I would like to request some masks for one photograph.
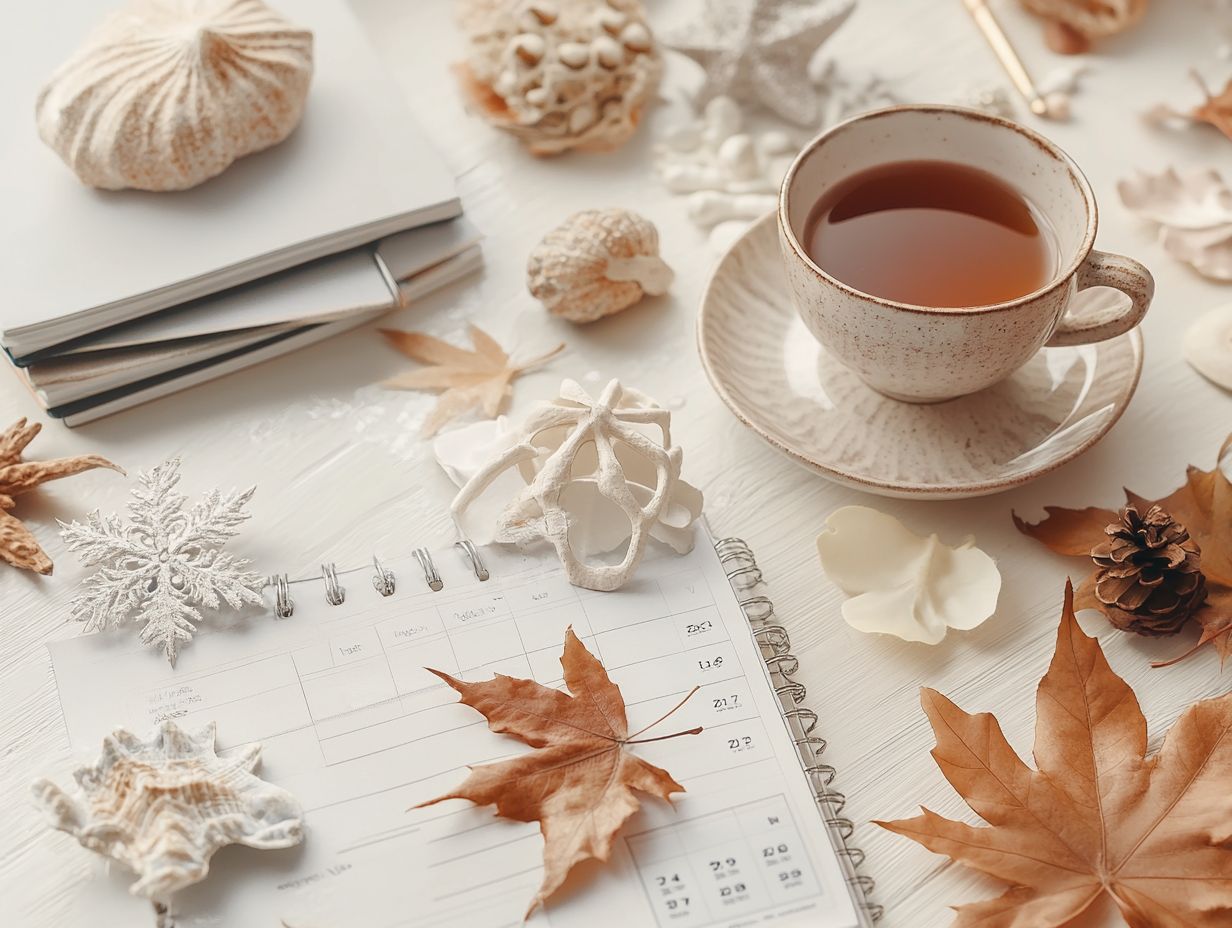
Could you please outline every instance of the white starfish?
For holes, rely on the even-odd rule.
[[[700,106],[717,95],[728,95],[745,102],[762,104],[780,116],[798,124],[816,124],[820,116],[819,96],[807,73],[810,57],[849,16],[856,0],[703,0],[703,11],[689,20],[687,25],[669,33],[663,43],[697,61],[706,71],[706,79],[697,99]]]

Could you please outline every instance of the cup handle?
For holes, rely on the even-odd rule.
[[[1130,305],[1111,308],[1099,307],[1077,315],[1067,310],[1060,320],[1053,334],[1046,344],[1053,347],[1080,345],[1104,340],[1123,334],[1139,324],[1150,306],[1155,288],[1154,279],[1146,267],[1136,260],[1120,255],[1092,250],[1077,271],[1076,280],[1078,292],[1094,287],[1108,287],[1118,290],[1130,298]]]

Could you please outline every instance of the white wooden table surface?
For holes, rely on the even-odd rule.
[[[1192,96],[1185,73],[1192,64],[1217,65],[1218,37],[1200,0],[1157,2],[1138,30],[1099,49],[1069,125],[1040,125],[1084,166],[1102,206],[1100,246],[1134,255],[1153,268],[1159,287],[1146,327],[1146,365],[1140,388],[1124,418],[1096,448],[1058,472],[1009,494],[961,502],[897,502],[861,495],[801,470],[765,446],[721,405],[702,374],[694,344],[694,312],[715,254],[650,172],[652,140],[688,112],[684,93],[698,78],[691,62],[671,58],[661,104],[630,144],[618,153],[538,160],[464,112],[447,69],[459,46],[446,1],[354,0],[411,106],[455,168],[466,211],[486,233],[484,274],[399,313],[392,322],[458,339],[469,320],[528,351],[564,339],[568,354],[516,384],[515,415],[568,375],[594,387],[614,376],[649,392],[674,411],[673,434],[685,450],[685,476],[703,489],[715,531],[741,535],[755,547],[802,660],[800,679],[807,683],[854,819],[891,928],[947,925],[950,905],[998,894],[1002,889],[868,823],[869,818],[910,816],[921,803],[943,814],[974,820],[928,758],[931,737],[917,702],[918,685],[937,687],[971,710],[994,710],[1017,749],[1030,752],[1035,686],[1050,657],[1065,573],[1083,568],[1051,555],[1012,528],[1010,509],[1036,517],[1044,504],[1116,506],[1122,483],[1150,496],[1170,492],[1190,461],[1207,467],[1232,424],[1232,399],[1188,369],[1179,352],[1187,323],[1232,296],[1171,261],[1116,200],[1114,182],[1134,167],[1218,165],[1232,179],[1232,144],[1213,131],[1168,136],[1143,127],[1136,113],[1159,98]],[[374,384],[405,365],[371,328],[72,432],[52,423],[32,447],[35,457],[100,451],[133,471],[182,454],[187,492],[257,483],[251,525],[235,546],[265,571],[312,571],[322,558],[361,564],[372,551],[449,541],[449,485],[416,433],[432,398],[385,392]],[[21,500],[18,508],[57,562],[52,579],[0,570],[0,924],[61,926],[65,902],[101,865],[68,838],[48,831],[29,801],[28,783],[41,773],[67,780],[72,768],[45,643],[78,633],[66,608],[83,573],[57,539],[54,521],[124,507],[130,483],[106,472],[76,477]],[[997,614],[981,628],[931,647],[863,636],[841,623],[837,594],[819,571],[812,541],[828,512],[848,503],[874,505],[953,543],[971,533],[1001,564],[1005,585]],[[665,256],[679,274],[670,295],[584,329],[550,319],[525,292],[523,266],[530,244],[573,210],[616,204],[636,208],[659,225]],[[849,74],[878,73],[892,81],[903,101],[951,101],[969,86],[1007,83],[957,0],[862,0],[829,49]],[[1169,670],[1149,670],[1148,659],[1176,648],[1116,633],[1093,614],[1083,624],[1099,633],[1114,667],[1136,687],[1154,742],[1191,700],[1228,691],[1232,679],[1207,652]],[[1028,63],[1040,75],[1061,62],[1043,47],[1037,28],[1009,1],[996,4]],[[0,423],[40,412],[16,379],[0,371]],[[137,906],[133,924],[145,924],[149,909]],[[670,12],[653,3],[652,22]]]

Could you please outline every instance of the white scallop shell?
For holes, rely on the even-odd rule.
[[[651,537],[667,544],[682,555],[692,549],[694,538],[693,523],[701,516],[702,493],[681,478],[682,448],[671,445],[670,412],[645,395],[612,379],[597,399],[593,399],[574,381],[564,380],[556,399],[536,405],[511,439],[497,439],[504,448],[476,471],[471,466],[470,444],[492,444],[490,433],[468,434],[448,448],[437,447],[465,461],[469,476],[450,507],[462,534],[479,544],[491,541],[520,545],[544,540],[552,545],[572,585],[605,592],[619,588],[633,576]],[[621,562],[591,559],[616,550],[627,543]],[[441,462],[449,470],[460,471],[446,454]]]
[[[77,789],[71,796],[45,778],[33,784],[34,797],[56,828],[74,836],[84,847],[124,864],[139,876],[129,892],[149,898],[162,898],[207,876],[211,856],[224,845],[239,844],[262,849],[285,848],[299,843],[303,836],[301,807],[290,793],[253,775],[261,749],[256,743],[223,760],[214,752],[215,727],[212,722],[194,735],[181,730],[173,721],[164,721],[148,741],[120,728],[104,739],[102,754],[94,765],[76,770]]]
[[[463,90],[472,106],[493,124],[512,133],[536,155],[552,155],[571,149],[608,151],[624,143],[635,131],[642,109],[652,100],[661,72],[660,56],[640,0],[465,0],[459,6],[459,22],[468,40],[467,56],[459,69]]]
[[[621,209],[579,211],[547,234],[532,251],[528,260],[528,290],[553,313],[575,322],[589,322],[620,311],[636,303],[646,294],[657,295],[667,291],[674,274],[659,256],[658,234],[653,224],[635,213]]]
[[[134,0],[104,20],[78,51],[55,72],[37,98],[36,116],[39,135],[85,183],[99,189],[186,190],[220,173],[238,157],[270,147],[288,137],[301,117],[313,69],[312,32],[296,27],[259,0]]]

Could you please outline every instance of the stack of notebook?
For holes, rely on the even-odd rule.
[[[351,328],[459,278],[480,265],[478,234],[462,217],[451,173],[409,115],[392,80],[381,69],[344,0],[280,0],[279,11],[314,33],[315,71],[303,120],[289,139],[274,148],[241,159],[220,175],[189,191],[170,193],[95,190],[82,185],[37,135],[31,111],[40,86],[107,11],[93,0],[67,0],[58,4],[32,5],[23,16],[23,40],[0,59],[0,102],[6,134],[6,169],[0,177],[6,209],[0,243],[8,257],[0,314],[0,345],[50,415],[80,424],[265,360]]]

